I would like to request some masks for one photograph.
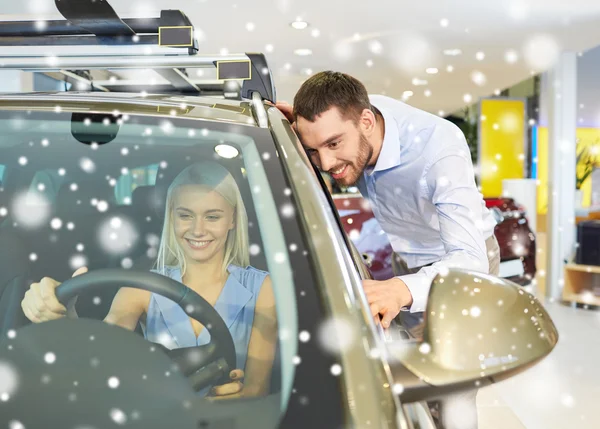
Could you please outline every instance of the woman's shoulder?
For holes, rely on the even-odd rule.
[[[229,270],[230,274],[234,276],[244,287],[253,291],[258,291],[262,285],[269,274],[268,272],[261,270],[251,266],[241,267],[234,265],[230,265]]]

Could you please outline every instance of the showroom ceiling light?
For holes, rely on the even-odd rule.
[[[302,48],[300,49],[296,49],[294,52],[295,55],[302,56],[307,56],[312,55],[312,50],[310,49]]]
[[[239,155],[239,151],[234,147],[230,145],[224,144],[220,144],[215,147],[215,152],[221,157],[227,159],[231,159],[236,157]]]
[[[428,82],[427,80],[417,79],[419,78],[415,78],[412,80],[412,84],[416,86],[424,86],[428,84]]]
[[[298,30],[302,30],[306,29],[309,25],[308,22],[304,21],[300,18],[298,18],[290,24],[293,28]]]
[[[444,55],[451,56],[457,56],[462,54],[462,50],[460,49],[447,49],[443,51]]]
[[[437,68],[431,67],[432,68],[427,68],[426,71],[427,74],[436,74],[438,73],[438,69]]]

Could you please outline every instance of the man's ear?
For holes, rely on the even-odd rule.
[[[372,134],[376,128],[376,117],[372,110],[368,109],[364,109],[360,116],[359,122],[360,126],[365,134],[368,135]]]

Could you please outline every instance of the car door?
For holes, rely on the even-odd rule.
[[[318,180],[330,206],[346,245],[353,260],[356,269],[359,275],[362,280],[372,280],[373,277],[367,265],[366,259],[358,250],[344,229],[343,224],[331,195],[321,174],[316,174]],[[411,429],[436,429],[436,427],[427,402],[418,402],[409,404],[402,404],[407,423]],[[400,323],[399,318],[393,321],[388,329],[383,329],[381,324],[377,324],[377,329],[380,336],[385,342],[404,341],[417,341],[411,335]]]

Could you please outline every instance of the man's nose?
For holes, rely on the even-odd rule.
[[[319,154],[320,166],[321,170],[327,172],[333,168],[334,168],[336,164],[336,160],[334,156],[330,156],[326,153],[321,153]]]

